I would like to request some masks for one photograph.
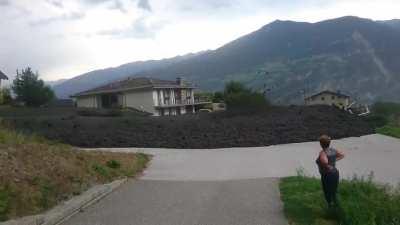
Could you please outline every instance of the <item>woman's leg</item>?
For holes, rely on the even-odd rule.
[[[321,174],[321,180],[322,188],[324,195],[326,202],[327,200],[328,205],[329,205],[331,201],[329,193],[329,189],[328,174]]]
[[[336,203],[336,197],[338,185],[339,179],[339,174],[337,170],[336,170],[334,171],[333,171],[328,174],[327,183],[327,188],[329,201],[328,204]]]
[[[331,196],[332,196],[331,198],[336,205],[337,203],[337,193],[339,182],[339,172],[337,169],[334,174],[332,176],[332,192]]]

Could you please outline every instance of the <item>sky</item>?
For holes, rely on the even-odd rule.
[[[256,30],[276,19],[313,22],[349,15],[378,20],[400,18],[400,0],[0,0],[0,70],[12,78],[18,69],[29,67],[38,72],[43,80],[54,80],[70,78],[92,70],[116,66],[134,61],[165,58],[217,48],[241,36]]]

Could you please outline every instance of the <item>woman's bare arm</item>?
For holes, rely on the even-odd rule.
[[[345,156],[343,151],[337,150],[337,159],[336,160],[338,161],[344,158]]]
[[[325,152],[323,151],[321,151],[319,155],[320,162],[323,167],[330,169],[328,158]]]

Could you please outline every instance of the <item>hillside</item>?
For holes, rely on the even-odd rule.
[[[60,98],[68,98],[73,94],[87,90],[107,83],[114,80],[122,79],[140,72],[152,69],[156,69],[165,67],[174,64],[178,63],[183,60],[202,54],[202,52],[195,54],[188,54],[183,56],[179,56],[172,58],[160,60],[156,60],[142,61],[125,64],[114,68],[110,68],[99,70],[92,71],[78,76],[62,82],[61,84],[52,85],[57,97]]]
[[[233,79],[245,82],[249,86],[260,91],[265,83],[270,90],[269,95],[276,103],[301,103],[303,90],[308,94],[325,89],[340,90],[361,100],[370,102],[382,99],[389,101],[399,101],[400,85],[400,33],[397,20],[385,21],[375,21],[354,17],[344,17],[315,23],[308,23],[288,21],[275,21],[250,34],[244,36],[213,51],[209,51],[202,54],[176,60],[159,61],[141,62],[148,67],[140,66],[126,67],[126,72],[114,74],[119,70],[96,71],[76,78],[55,87],[56,93],[60,96],[65,96],[74,92],[71,88],[66,88],[65,84],[72,82],[77,86],[88,88],[113,78],[117,79],[123,76],[135,75],[171,79],[183,75],[204,90],[221,90],[225,82]],[[90,77],[90,85],[79,79]]]
[[[149,159],[148,155],[140,154],[133,154],[111,153],[77,151],[77,149],[54,141],[50,141],[37,135],[28,135],[17,132],[11,129],[0,126],[0,222],[25,216],[41,213],[51,208],[60,203],[80,194],[95,185],[105,183],[128,176],[133,177],[140,173],[145,167]]]

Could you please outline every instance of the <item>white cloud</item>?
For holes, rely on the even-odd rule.
[[[348,15],[352,15],[380,20],[396,18],[400,9],[400,2],[396,0],[237,0],[78,0],[62,1],[58,0],[0,0],[0,8],[2,15],[0,22],[0,70],[12,75],[16,69],[29,66],[41,73],[45,79],[52,80],[65,77],[70,77],[94,69],[103,68],[137,60],[156,59],[209,49],[214,49],[232,40],[257,29],[276,19],[316,22],[320,20]]]

